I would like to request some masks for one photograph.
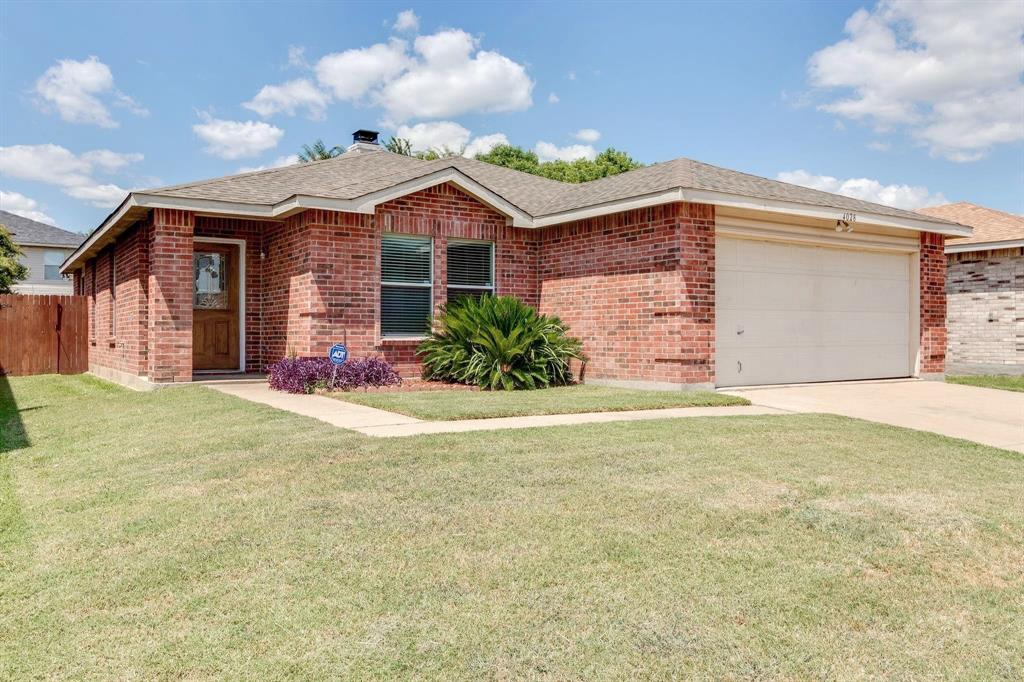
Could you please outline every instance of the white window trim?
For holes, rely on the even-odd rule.
[[[435,253],[435,244],[433,236],[396,232],[384,232],[381,236],[378,251],[382,259],[383,250],[382,245],[384,237],[390,235],[422,238],[426,237],[429,242],[429,265],[430,269],[429,284],[402,282],[388,282],[383,279],[383,267],[381,262],[380,269],[380,287],[428,288],[430,293],[429,297],[430,303],[430,325],[432,326],[434,317]],[[378,299],[377,310],[378,326],[378,338],[383,342],[424,340],[429,336],[425,334],[417,335],[385,335],[382,326],[382,292]]]
[[[238,269],[239,289],[239,364],[238,370],[192,370],[196,374],[215,374],[234,371],[241,372],[246,372],[246,255],[246,243],[244,239],[215,238],[205,237],[193,237],[193,243],[213,243],[237,245],[239,250],[239,265]]]
[[[490,261],[491,283],[490,287],[461,285],[456,285],[445,283],[446,289],[451,289],[473,291],[478,291],[482,290],[489,291],[492,295],[496,295],[497,285],[496,258],[496,241],[460,238],[451,238],[447,240],[446,246],[455,243],[486,244],[490,246]],[[445,255],[447,261],[447,251]]]

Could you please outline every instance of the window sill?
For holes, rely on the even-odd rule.
[[[400,344],[419,343],[429,338],[428,336],[402,336],[400,337],[384,337],[380,338],[378,345],[389,345]]]

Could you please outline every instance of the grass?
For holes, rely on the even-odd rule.
[[[331,396],[339,399],[427,420],[449,420],[575,413],[620,411],[686,407],[749,405],[749,401],[743,398],[707,391],[662,391],[636,390],[588,385],[578,385],[526,391],[420,391],[381,393],[339,392]]]
[[[988,375],[965,375],[961,376],[947,376],[945,381],[952,383],[1019,392],[1024,392],[1024,376]]]
[[[381,679],[868,678],[1020,679],[1024,670],[1024,457],[944,437],[825,415],[701,418],[384,439],[366,437],[197,387],[134,394],[85,377],[14,378],[0,396],[0,522],[0,679],[278,679],[377,678]]]

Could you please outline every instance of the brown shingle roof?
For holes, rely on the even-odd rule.
[[[966,202],[958,202],[944,205],[919,209],[918,212],[924,215],[950,220],[973,228],[973,234],[969,237],[947,239],[947,245],[975,244],[1024,239],[1024,216],[1008,213]]]
[[[575,209],[643,196],[677,188],[709,191],[772,200],[921,220],[921,214],[721,168],[685,158],[681,158],[582,184],[564,183],[462,157],[425,161],[380,150],[349,152],[333,159],[143,191],[141,194],[265,205],[273,205],[296,195],[338,199],[355,199],[448,168],[455,168],[533,217],[547,216]],[[939,216],[927,216],[923,220],[944,224],[950,222]]]

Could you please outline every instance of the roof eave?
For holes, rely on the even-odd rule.
[[[281,219],[305,209],[319,209],[372,215],[379,204],[441,184],[451,183],[506,216],[511,225],[518,227],[533,227],[532,216],[491,190],[453,167],[449,167],[397,185],[352,199],[343,199],[305,195],[295,195],[274,204],[258,204],[169,196],[160,194],[132,193],[121,204],[62,264],[60,272],[65,273],[78,268],[81,258],[103,242],[104,238],[124,217],[132,208],[189,210],[204,214],[227,215],[257,219]]]
[[[897,229],[930,232],[953,236],[970,236],[972,230],[968,227],[944,222],[939,223],[922,219],[886,215],[876,213],[774,200],[720,192],[679,187],[649,194],[536,217],[533,221],[533,227],[541,227],[613,213],[678,201],[708,204],[829,220],[847,219],[853,214],[854,222]]]
[[[1003,249],[1024,248],[1024,238],[1019,239],[1001,240],[984,242],[962,243],[947,243],[945,247],[945,253],[949,254],[996,250]]]

